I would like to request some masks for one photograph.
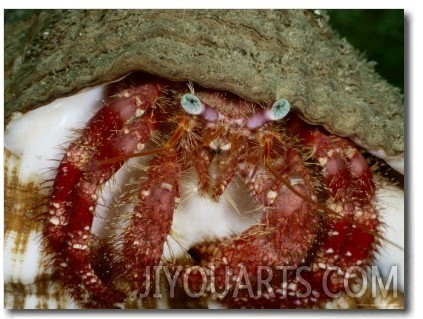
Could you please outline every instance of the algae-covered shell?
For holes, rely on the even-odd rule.
[[[14,111],[24,112],[63,96],[69,95],[84,88],[115,80],[135,70],[148,72],[171,80],[196,82],[203,86],[230,91],[254,102],[273,102],[277,96],[286,98],[305,120],[311,123],[324,125],[328,130],[336,134],[349,137],[363,147],[386,160],[403,158],[404,146],[404,124],[403,99],[399,90],[386,82],[374,71],[372,62],[368,62],[344,39],[330,28],[326,12],[306,10],[78,10],[46,10],[27,13],[8,12],[5,27],[5,113],[6,121]]]

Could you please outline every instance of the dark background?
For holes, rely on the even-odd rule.
[[[368,60],[377,61],[376,71],[389,82],[398,87],[404,92],[404,10],[392,9],[338,9],[334,10],[328,10],[330,17],[330,24],[357,49],[361,51]]]

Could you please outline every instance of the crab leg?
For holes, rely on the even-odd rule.
[[[161,94],[159,86],[147,83],[134,89],[121,92],[121,96],[109,102],[97,112],[82,131],[79,139],[68,147],[67,151],[58,168],[56,177],[53,185],[49,208],[49,217],[47,227],[47,234],[49,245],[54,251],[58,250],[60,245],[66,240],[65,229],[70,220],[71,210],[69,200],[74,186],[79,180],[88,162],[96,153],[99,148],[103,145],[124,126],[126,122],[135,115],[140,115],[152,106],[156,98]]]
[[[123,165],[123,161],[119,161],[112,164],[102,165],[101,161],[106,158],[115,157],[127,154],[131,154],[137,150],[137,146],[141,145],[149,141],[151,132],[151,118],[148,116],[142,118],[125,128],[117,135],[109,140],[109,143],[103,146],[88,164],[81,178],[74,188],[71,196],[72,208],[72,214],[67,229],[67,237],[65,255],[65,262],[61,264],[62,268],[66,268],[71,272],[68,280],[71,284],[75,279],[75,283],[81,279],[87,290],[91,293],[93,300],[98,301],[102,305],[109,307],[117,300],[117,295],[107,286],[102,281],[93,270],[90,261],[90,240],[92,236],[91,231],[95,208],[102,185],[113,176],[118,169]]]
[[[318,129],[303,124],[299,125],[295,118],[291,118],[286,124],[295,133],[308,145],[314,149],[312,158],[323,166],[323,175],[322,186],[327,190],[328,196],[324,205],[315,202],[315,209],[321,211],[321,228],[324,232],[320,233],[318,243],[310,248],[310,254],[306,268],[298,275],[297,270],[288,271],[286,277],[274,276],[272,283],[273,298],[264,295],[249,299],[246,306],[250,307],[283,308],[311,307],[322,301],[339,296],[341,292],[346,290],[346,282],[355,282],[355,278],[359,276],[358,272],[369,265],[373,257],[374,246],[377,245],[378,227],[377,211],[374,206],[375,187],[372,178],[371,172],[363,156],[347,140],[337,137],[330,137]],[[316,201],[313,197],[309,200]],[[285,177],[281,174],[280,179]]]
[[[90,121],[81,133],[80,139],[70,145],[66,153],[59,166],[52,190],[47,231],[50,246],[55,250],[64,242],[66,233],[64,229],[68,226],[71,213],[69,200],[74,186],[81,177],[88,160],[96,153],[97,148],[105,143],[116,131],[121,129],[126,121],[134,115],[137,108],[135,99],[129,98],[128,99],[115,101],[101,108]]]
[[[314,148],[312,158],[323,166],[323,177],[321,182],[327,194],[324,204],[319,203],[312,185],[310,173],[303,165],[303,161],[295,150],[282,142],[267,137],[263,143],[262,153],[265,159],[264,165],[255,165],[260,162],[259,153],[247,149],[245,157],[240,157],[239,171],[256,200],[264,206],[265,210],[260,225],[255,225],[235,238],[224,240],[218,243],[206,243],[196,247],[197,254],[202,256],[201,265],[207,269],[207,274],[212,276],[212,286],[216,290],[230,292],[220,297],[230,306],[282,308],[310,307],[322,301],[338,295],[345,290],[345,280],[353,282],[356,275],[353,267],[360,266],[366,267],[373,258],[372,253],[376,241],[379,223],[374,205],[374,186],[371,172],[364,158],[350,143],[340,137],[330,137],[317,129],[305,126],[297,127],[294,121],[286,124],[302,138],[304,143]],[[272,279],[265,294],[255,284],[262,282],[259,272],[260,266],[271,269]],[[191,272],[189,279],[190,287],[198,289],[204,279],[199,272]],[[245,291],[238,290],[240,281],[243,281],[242,288],[251,287]],[[276,271],[286,266],[288,271],[282,274]]]
[[[378,225],[377,212],[374,206],[375,189],[371,172],[363,156],[349,143],[344,139],[337,137],[330,137],[318,129],[299,123],[296,118],[291,118],[287,123],[291,130],[302,138],[304,143],[314,149],[312,157],[323,166],[323,187],[328,191],[328,197],[324,205],[316,204],[316,208],[320,209],[324,207],[322,218],[322,227],[325,231],[320,236],[319,245],[313,250],[308,269],[301,274],[301,280],[296,276],[290,275],[287,281],[282,281],[276,285],[282,293],[283,298],[270,300],[263,298],[254,299],[254,304],[269,307],[311,307],[317,303],[340,295],[345,289],[345,280],[353,282],[360,267],[368,267],[373,257],[372,251],[377,243]]]
[[[237,289],[243,276],[249,277],[251,287],[256,287],[257,273],[260,267],[297,266],[305,261],[310,247],[315,243],[319,221],[312,206],[293,193],[277,178],[268,172],[263,165],[256,165],[261,161],[259,152],[248,152],[239,165],[240,175],[245,181],[251,193],[264,208],[264,212],[260,224],[253,226],[235,238],[230,238],[217,243],[207,243],[199,245],[195,249],[202,258],[201,265],[213,273],[214,287],[217,291],[226,290],[230,292],[224,301],[235,305],[249,305],[245,301],[245,294]],[[297,191],[307,197],[312,197],[314,192],[311,180],[297,152],[291,148],[287,149],[274,147],[272,153],[268,156],[272,159],[274,169],[281,175],[291,181]],[[204,279],[199,274],[191,272],[189,279],[189,285],[193,289],[202,285],[198,282]]]
[[[124,154],[131,154],[139,145],[148,141],[152,129],[150,116],[140,117],[146,110],[152,107],[155,100],[161,94],[159,85],[152,85],[148,83],[127,91],[101,109],[87,125],[78,141],[71,144],[64,158],[59,166],[58,171],[53,187],[50,204],[49,218],[46,231],[47,247],[55,256],[54,264],[66,286],[70,287],[73,295],[77,301],[85,302],[84,289],[78,284],[81,280],[89,291],[94,295],[105,300],[105,305],[117,296],[112,296],[94,273],[88,260],[90,253],[89,245],[91,236],[90,232],[96,200],[101,187],[123,163],[123,160],[106,166],[99,163],[102,159]],[[132,124],[125,123],[133,117]],[[96,305],[90,302],[86,305]]]
[[[374,248],[377,243],[379,231],[379,224],[377,211],[375,207],[375,188],[370,169],[362,155],[347,140],[337,137],[330,137],[320,131],[313,130],[304,141],[315,147],[313,156],[323,167],[323,184],[328,190],[329,196],[326,202],[326,206],[337,214],[338,218],[333,217],[327,226],[322,239],[323,243],[317,251],[311,263],[311,272],[308,279],[320,300],[336,295],[345,290],[344,281],[346,276],[352,279],[357,275],[353,268],[357,265],[357,271],[365,270],[372,260]],[[323,281],[325,286],[321,286]]]
[[[216,182],[212,191],[212,197],[215,199],[219,198],[223,193],[230,182],[236,174],[241,155],[244,150],[243,145],[247,143],[246,140],[240,137],[233,136],[231,140],[231,145],[232,145],[230,154],[226,158],[222,155],[219,164],[219,168],[221,171]]]
[[[129,291],[135,291],[145,296],[153,292],[150,285],[154,282],[154,267],[158,266],[163,253],[164,244],[170,231],[173,218],[173,213],[177,205],[179,198],[179,183],[182,170],[180,156],[173,148],[169,148],[156,156],[152,161],[147,172],[146,179],[141,185],[139,195],[140,203],[135,207],[131,222],[126,230],[124,236],[121,260],[119,268],[119,272],[126,275],[121,280],[128,280]]]

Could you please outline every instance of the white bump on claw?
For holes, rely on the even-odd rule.
[[[320,157],[319,156],[318,161],[321,166],[325,166],[328,160],[328,158],[326,157]]]
[[[50,223],[56,226],[60,225],[61,223],[60,224],[60,219],[56,216],[52,216],[49,220]]]
[[[142,190],[141,193],[143,199],[148,196],[150,195],[150,191],[146,189],[144,190]]]
[[[72,247],[74,249],[81,250],[85,250],[89,247],[87,245],[83,244],[73,244]]]
[[[145,110],[139,109],[137,109],[135,115],[137,117],[141,117],[145,112]]]
[[[325,263],[319,262],[318,265],[318,267],[322,269],[326,269],[327,268]]]
[[[225,151],[229,151],[231,148],[231,144],[230,142],[228,143],[220,146],[220,150]]]
[[[140,143],[138,143],[137,146],[137,151],[140,151],[144,149],[145,145],[146,144]]]
[[[297,289],[297,284],[296,284],[292,282],[290,283],[289,283],[287,287],[289,289],[287,290],[296,291]]]
[[[274,201],[278,195],[278,193],[276,191],[270,190],[267,193],[267,197],[270,201]]]
[[[173,187],[171,184],[164,182],[161,183],[161,188],[167,189],[167,190],[171,191]]]

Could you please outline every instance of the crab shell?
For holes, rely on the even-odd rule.
[[[380,157],[398,171],[403,172],[404,136],[404,119],[402,97],[399,90],[386,82],[373,69],[373,63],[365,61],[351,45],[341,38],[329,27],[327,15],[321,11],[297,10],[190,10],[57,11],[48,10],[25,15],[16,14],[5,26],[5,123],[9,122],[13,113],[29,111],[61,97],[67,96],[86,88],[114,81],[133,71],[144,71],[170,80],[195,82],[202,86],[229,91],[253,102],[269,102],[284,96],[306,122],[322,125],[332,133],[348,137],[368,151]],[[22,198],[21,191],[29,198],[25,201],[33,204],[40,199],[29,190],[37,189],[37,185],[27,185],[21,190],[18,182],[5,183],[10,192],[5,201]],[[16,219],[10,219],[10,207],[6,205],[5,224],[16,223]],[[23,232],[33,230],[34,226],[25,224]],[[8,173],[11,177],[14,168],[10,165]]]
[[[327,15],[322,11],[292,10],[129,10],[117,11],[91,10],[66,11],[48,10],[35,13],[22,20],[12,19],[5,27],[5,119],[15,111],[23,112],[84,88],[116,80],[133,71],[143,71],[171,80],[196,82],[202,86],[230,91],[252,102],[273,102],[277,95],[286,98],[307,122],[322,125],[332,133],[350,138],[374,154],[385,159],[400,171],[404,148],[404,117],[402,97],[399,90],[386,82],[373,69],[374,63],[365,61],[346,40],[341,38],[329,27]]]

